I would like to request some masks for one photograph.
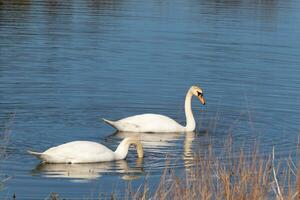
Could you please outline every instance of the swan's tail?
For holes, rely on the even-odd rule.
[[[105,122],[110,125],[114,127],[114,128],[118,128],[116,126],[116,122],[112,121],[102,118],[104,121]]]
[[[42,159],[43,153],[36,152],[28,150],[27,151],[28,153],[35,156],[40,159]]]

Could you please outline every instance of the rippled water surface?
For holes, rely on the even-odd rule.
[[[183,171],[192,164],[192,156],[196,149],[206,149],[211,145],[220,150],[229,133],[237,147],[249,147],[257,140],[261,145],[260,152],[269,154],[274,144],[278,156],[284,157],[295,150],[298,139],[300,120],[300,2],[296,0],[267,0],[255,1],[239,0],[225,1],[203,0],[67,0],[1,0],[0,5],[0,121],[1,131],[9,134],[8,139],[0,138],[7,143],[6,156],[0,163],[1,174],[10,177],[1,188],[0,198],[16,196],[23,199],[45,198],[53,191],[67,198],[96,198],[101,193],[109,194],[113,191],[120,191],[119,196],[131,184],[134,189],[147,180],[152,187],[157,183],[168,159],[172,161],[168,166]],[[203,87],[207,105],[203,106],[198,101],[193,101],[193,108],[197,123],[197,131],[193,133],[142,134],[146,157],[142,160],[136,159],[136,153],[131,150],[127,160],[109,163],[83,165],[40,165],[38,160],[26,153],[27,148],[41,151],[53,146],[74,140],[89,140],[99,142],[113,149],[118,145],[119,141],[131,133],[119,133],[102,122],[101,118],[116,119],[140,113],[158,113],[167,115],[183,124],[185,120],[183,105],[186,92],[193,83]]]

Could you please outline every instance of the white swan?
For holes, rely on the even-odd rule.
[[[111,121],[103,118],[104,121],[115,128],[120,131],[137,132],[190,132],[195,130],[196,125],[192,110],[191,109],[191,101],[193,95],[197,96],[201,103],[205,106],[205,100],[203,96],[203,92],[201,88],[196,86],[191,86],[186,95],[185,102],[186,127],[181,125],[174,120],[166,116],[155,114],[147,114],[137,115],[129,117],[116,121]]]
[[[110,161],[117,160],[121,160],[127,157],[128,150],[130,145],[135,145],[137,150],[138,157],[143,157],[143,149],[140,141],[135,138],[130,137],[126,138],[120,143],[115,152],[114,152],[103,145],[95,142],[87,141],[75,141],[63,144],[49,149],[41,153],[30,151],[27,152],[37,157],[47,163],[90,163]]]

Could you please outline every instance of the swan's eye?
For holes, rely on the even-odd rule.
[[[203,96],[203,93],[199,92],[198,90],[197,93],[198,96]]]

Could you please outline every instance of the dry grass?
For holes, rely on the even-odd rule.
[[[261,157],[258,150],[258,145],[253,145],[253,150],[247,153],[242,150],[238,152],[233,151],[232,144],[230,137],[225,143],[224,152],[221,157],[217,155],[212,147],[208,148],[205,152],[198,151],[193,157],[194,166],[185,168],[184,173],[178,174],[177,170],[166,167],[156,188],[149,187],[147,183],[143,184],[135,192],[131,187],[127,188],[123,194],[122,199],[162,200],[166,199],[179,200],[199,200],[263,200],[267,199],[286,200],[300,199],[300,171],[290,157],[285,160],[276,160],[275,148],[268,156]],[[98,199],[118,199],[117,194],[113,192],[109,195],[104,195]],[[47,199],[61,199],[57,196],[51,196]],[[170,165],[170,161],[166,161],[166,166]]]
[[[246,155],[242,150],[237,153],[233,153],[231,145],[227,145],[227,150],[224,157],[217,157],[214,153],[212,148],[208,149],[207,152],[200,152],[194,155],[194,166],[186,169],[184,173],[179,175],[176,173],[175,169],[171,170],[167,169],[164,171],[159,184],[156,189],[151,188],[153,192],[149,194],[149,189],[145,184],[144,191],[137,191],[132,197],[132,199],[166,199],[183,200],[188,199],[215,200],[257,200],[270,199],[285,200],[300,199],[299,193],[300,191],[300,172],[290,158],[284,165],[282,160],[276,160],[274,149],[268,157],[259,157],[258,147],[254,145],[254,150]]]
[[[6,122],[5,122],[2,130],[0,130],[0,164],[5,158],[6,160],[7,154],[7,147],[9,143],[9,140],[11,131],[11,127],[13,123],[15,116],[15,114],[13,113],[11,114],[9,114]],[[0,172],[0,192],[2,189],[4,184],[10,177]]]

